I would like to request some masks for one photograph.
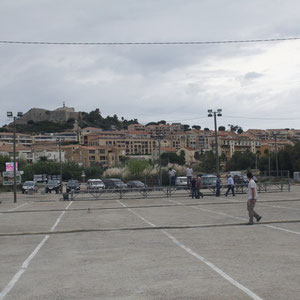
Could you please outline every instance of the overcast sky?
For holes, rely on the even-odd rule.
[[[150,45],[102,46],[34,45],[0,44],[0,78],[1,106],[0,125],[7,123],[6,111],[27,111],[34,107],[52,110],[62,106],[63,102],[79,111],[89,111],[99,108],[103,116],[116,114],[127,119],[136,118],[142,123],[162,120],[213,128],[213,120],[207,117],[207,109],[223,109],[223,116],[218,119],[218,125],[238,124],[244,128],[300,128],[300,40],[276,42],[244,44],[190,45]],[[240,40],[300,37],[300,2],[295,0],[88,0],[0,0],[0,40],[62,42],[154,42]]]

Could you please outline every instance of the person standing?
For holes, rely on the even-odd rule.
[[[228,176],[227,185],[228,188],[225,194],[226,198],[227,197],[229,192],[230,192],[230,190],[232,191],[232,195],[235,196],[234,187],[234,181],[231,175]]]
[[[189,188],[193,175],[193,170],[190,165],[186,168],[187,185]]]
[[[221,182],[220,175],[217,175],[216,186],[216,197],[219,197],[220,196]]]
[[[170,183],[171,186],[175,186],[176,175],[176,171],[172,168],[169,168],[169,173],[168,171]]]
[[[196,184],[196,198],[199,199],[201,195],[202,199],[203,197],[203,193],[200,192],[201,184],[201,175],[197,175]]]
[[[197,194],[196,183],[196,179],[193,177],[191,180],[190,186],[191,188],[191,194],[192,198],[197,198]]]
[[[253,225],[254,223],[253,218],[255,217],[258,223],[261,219],[263,217],[259,215],[254,211],[254,207],[256,202],[258,198],[257,189],[256,184],[253,178],[253,176],[251,172],[248,172],[247,175],[248,181],[249,179],[248,190],[248,195],[247,208],[249,215],[249,223],[248,221],[247,225]]]

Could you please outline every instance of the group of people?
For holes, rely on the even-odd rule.
[[[251,172],[247,172],[247,177],[249,181],[248,186],[248,195],[247,208],[249,216],[249,221],[247,225],[254,225],[254,217],[258,223],[261,219],[263,217],[255,212],[254,207],[256,203],[258,197],[256,183],[253,175]],[[191,190],[191,194],[192,198],[197,198],[195,199],[203,198],[203,193],[200,192],[201,184],[201,175],[194,176],[192,167],[188,166],[186,170],[187,185]],[[227,182],[227,190],[225,196],[227,197],[231,191],[232,195],[235,196],[234,183],[233,177],[230,175],[228,175]],[[176,170],[169,168],[169,174],[171,185],[175,185],[176,175]],[[221,180],[220,175],[217,175],[216,186],[216,196],[219,197],[221,190]]]

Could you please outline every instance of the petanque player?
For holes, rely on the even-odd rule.
[[[248,221],[247,225],[252,225],[254,224],[253,217],[255,217],[258,223],[260,221],[262,217],[255,212],[254,209],[255,204],[258,197],[256,184],[253,178],[253,176],[251,172],[248,172],[247,175],[248,181],[249,179],[248,190],[248,196],[247,207],[249,215],[249,223]]]

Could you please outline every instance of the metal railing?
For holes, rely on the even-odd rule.
[[[187,197],[191,195],[191,191],[188,187],[168,186],[156,186],[156,187],[117,189],[102,189],[90,191],[88,190],[83,190],[76,192],[72,191],[68,193],[64,193],[62,200],[82,201],[87,200],[106,200],[129,199],[153,198],[178,197]],[[257,183],[257,190],[259,193],[278,192],[290,191],[290,184],[286,182],[279,183]],[[210,186],[200,189],[204,196],[215,196],[215,187]],[[245,185],[235,185],[235,194],[244,194],[248,192],[248,187]],[[221,194],[225,193],[227,189],[227,186],[223,186],[221,189]]]

